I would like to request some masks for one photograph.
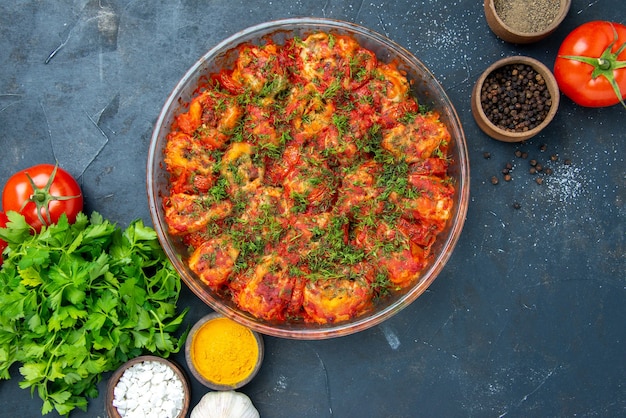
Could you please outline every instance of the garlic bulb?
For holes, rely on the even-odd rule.
[[[234,391],[213,391],[204,395],[200,401],[194,408],[191,413],[190,418],[259,418],[260,416],[258,412],[247,395]]]

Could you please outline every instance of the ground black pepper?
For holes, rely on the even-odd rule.
[[[496,12],[500,18],[505,24],[518,31],[526,33],[531,33],[540,32],[546,29],[554,20],[558,14],[560,4],[560,0],[536,0],[532,1],[526,0],[495,0],[494,5]]]
[[[510,64],[497,69],[486,77],[481,90],[481,104],[488,119],[495,125],[507,131],[514,132],[524,132],[532,129],[539,125],[545,119],[552,104],[551,96],[545,81],[541,75],[529,65],[521,64]]]

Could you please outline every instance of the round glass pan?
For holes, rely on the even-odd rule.
[[[185,283],[202,301],[215,310],[261,333],[285,338],[314,340],[343,336],[363,330],[383,322],[410,304],[424,292],[441,271],[448,260],[460,236],[466,216],[469,199],[469,163],[464,133],[456,111],[439,82],[423,63],[402,47],[382,35],[356,24],[328,19],[294,18],[263,23],[246,29],[229,37],[210,50],[191,67],[175,87],[165,103],[155,125],[149,149],[147,165],[147,190],[152,220],[162,246]],[[420,104],[439,112],[441,119],[447,126],[452,138],[450,146],[451,162],[449,173],[455,180],[456,190],[453,213],[445,229],[438,237],[432,249],[433,258],[413,285],[375,305],[372,309],[349,321],[322,325],[302,322],[269,322],[254,317],[218,295],[198,279],[186,264],[187,250],[179,239],[168,234],[162,204],[163,197],[168,195],[168,175],[165,168],[163,151],[166,143],[166,138],[175,116],[185,110],[185,105],[192,99],[200,77],[219,72],[223,68],[231,68],[237,57],[237,46],[246,43],[261,45],[270,39],[277,44],[283,44],[286,39],[296,37],[303,38],[318,31],[351,36],[362,46],[374,52],[380,62],[396,62],[399,69],[405,72],[411,83],[412,92]]]

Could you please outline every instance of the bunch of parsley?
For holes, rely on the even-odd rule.
[[[175,336],[188,310],[177,312],[176,306],[181,286],[180,279],[159,245],[155,231],[138,220],[123,231],[94,212],[90,218],[81,213],[74,224],[69,224],[64,214],[59,222],[44,229],[38,234],[33,234],[22,216],[14,212],[8,212],[9,222],[6,228],[0,228],[0,238],[9,243],[0,272],[0,379],[10,379],[9,368],[15,363],[21,364],[19,371],[23,378],[19,387],[31,389],[31,395],[36,391],[43,401],[42,415],[54,410],[66,417],[75,407],[86,411],[87,397],[94,398],[98,396],[97,384],[105,372],[114,370],[127,360],[148,352],[165,357],[181,348],[185,335]]]

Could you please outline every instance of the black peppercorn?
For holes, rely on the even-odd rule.
[[[530,66],[523,64],[510,64],[497,69],[487,76],[481,90],[481,104],[488,119],[495,125],[505,130],[513,132],[523,132],[533,129],[545,120],[551,106],[551,97],[543,77]]]

